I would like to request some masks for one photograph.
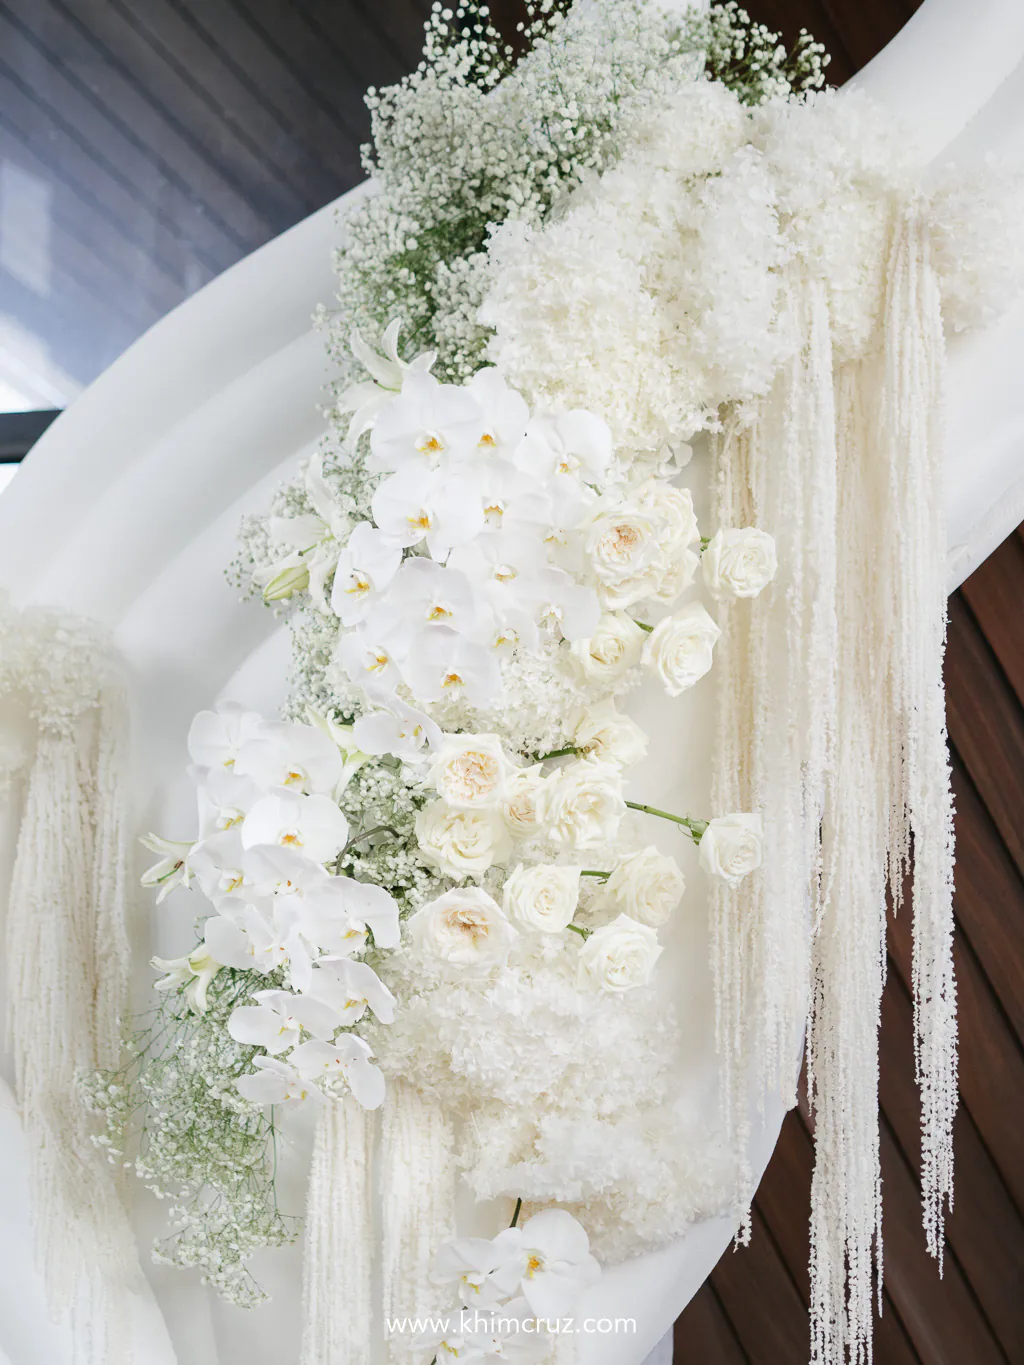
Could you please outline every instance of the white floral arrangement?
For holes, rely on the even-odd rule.
[[[174,1204],[174,1233],[160,1254],[193,1266],[236,1303],[258,1303],[249,1254],[295,1235],[273,1198],[277,1113],[296,1104],[376,1110],[410,1087],[446,1114],[472,1117],[457,1134],[456,1161],[473,1196],[516,1203],[511,1225],[493,1237],[445,1240],[432,1266],[436,1294],[522,1322],[569,1314],[604,1262],[668,1243],[691,1222],[750,1202],[735,1080],[724,1131],[694,1132],[671,1086],[679,1023],[656,989],[663,928],[684,900],[688,870],[651,843],[651,820],[670,821],[691,844],[712,888],[720,1032],[730,1059],[766,1010],[748,983],[769,962],[782,1046],[759,1035],[746,1051],[786,1093],[792,1036],[828,997],[808,950],[781,984],[765,905],[780,898],[802,925],[827,879],[817,858],[819,807],[837,731],[827,630],[836,606],[818,585],[836,572],[835,487],[812,459],[858,432],[832,373],[868,375],[899,294],[891,284],[907,220],[935,293],[932,327],[976,325],[1001,297],[956,185],[921,188],[914,156],[865,98],[824,92],[822,50],[805,35],[790,55],[732,3],[679,20],[643,0],[603,0],[563,12],[543,0],[531,7],[519,61],[479,8],[433,9],[422,66],[395,89],[369,95],[376,145],[366,162],[377,188],[347,215],[338,259],[340,312],[327,330],[339,371],[329,439],[264,515],[243,525],[236,581],[289,618],[294,644],[293,692],[282,720],[226,704],[196,716],[188,741],[200,812],[197,837],[147,840],[160,859],[142,879],[160,893],[197,886],[209,903],[192,952],[158,966],[162,1009],[119,1073],[93,1076],[86,1089],[109,1127],[101,1141]],[[701,813],[667,811],[625,794],[650,739],[625,707],[645,677],[678,699],[709,673],[717,652],[754,661],[729,684],[716,790],[752,795]],[[877,1185],[859,1191],[857,1256],[843,1227],[817,1238],[815,1321],[821,1360],[869,1332],[870,1295],[839,1328],[847,1263],[870,1267]],[[756,750],[763,766],[792,744],[798,706],[812,750],[796,757],[777,811],[740,747],[766,718],[771,635],[761,597],[793,655],[788,734]],[[424,1362],[530,1358],[551,1346],[547,1334],[467,1328],[462,1318],[417,1348]],[[692,440],[713,439],[718,517],[701,534],[686,478]],[[1016,279],[1009,238],[998,277]],[[990,204],[993,232],[1008,219]]]

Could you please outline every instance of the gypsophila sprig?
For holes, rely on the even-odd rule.
[[[170,1201],[171,1234],[154,1245],[154,1260],[201,1271],[204,1280],[229,1301],[243,1307],[254,1306],[267,1298],[246,1265],[257,1249],[286,1245],[296,1238],[299,1222],[278,1210],[274,1183],[276,1136],[273,1111],[264,1112],[240,1099],[234,1080],[250,1072],[257,1048],[236,1042],[227,1031],[228,1016],[269,981],[259,973],[222,969],[207,988],[207,1011],[199,1015],[190,1006],[185,988],[164,995],[151,1024],[128,1040],[128,1060],[119,1072],[95,1074],[81,1081],[87,1106],[104,1118],[104,1131],[96,1140],[113,1161],[133,1170],[158,1199]]]
[[[705,78],[721,84],[738,95],[744,104],[759,105],[773,99],[798,97],[825,86],[825,69],[831,60],[825,48],[802,29],[792,49],[787,49],[779,34],[756,22],[733,0],[712,6],[706,15],[689,14],[684,22],[682,43],[703,49],[705,56]]]

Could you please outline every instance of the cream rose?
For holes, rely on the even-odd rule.
[[[493,967],[505,962],[517,933],[493,898],[480,888],[465,887],[451,890],[425,905],[408,920],[408,928],[414,946],[428,956],[450,966],[465,969]]]
[[[458,810],[439,800],[422,808],[416,815],[415,834],[423,859],[446,875],[458,879],[470,876],[480,878],[494,862],[503,859],[510,850],[510,839],[499,812],[488,810]]]
[[[717,531],[705,549],[701,562],[703,580],[710,593],[718,600],[731,596],[749,598],[757,596],[775,576],[777,569],[776,545],[773,536],[757,528],[730,528]]]
[[[595,517],[587,537],[586,548],[592,572],[597,581],[598,594],[603,606],[614,609],[628,606],[654,593],[664,574],[667,562],[659,542],[660,519],[634,505],[625,504],[619,508]]]
[[[644,631],[625,613],[620,611],[603,613],[594,633],[589,639],[574,641],[570,647],[570,652],[577,669],[586,680],[606,682],[618,677],[640,663],[644,640]]]
[[[515,769],[504,753],[500,739],[494,735],[451,734],[445,736],[427,777],[442,799],[455,809],[473,809],[496,808],[501,804],[504,788]]]
[[[582,709],[574,715],[572,742],[588,758],[623,769],[640,761],[647,752],[648,742],[644,732],[632,719],[617,712],[612,699],[606,699],[596,705]]]
[[[605,886],[619,908],[631,917],[647,925],[658,927],[666,922],[680,901],[685,889],[685,878],[674,858],[662,854],[654,845],[620,858]]]
[[[614,837],[626,808],[621,792],[621,773],[612,766],[584,760],[568,766],[546,778],[539,790],[537,810],[538,820],[544,834],[556,844],[579,849],[599,848]]]
[[[763,854],[763,829],[761,815],[748,813],[735,813],[714,819],[709,823],[700,840],[699,847],[699,862],[707,873],[723,878],[730,886],[736,887],[742,879],[761,865]]]
[[[508,831],[514,839],[521,841],[528,840],[538,833],[537,806],[537,794],[544,780],[543,765],[537,764],[531,767],[516,770],[506,785],[502,810],[502,814]]]
[[[694,510],[691,492],[688,488],[677,488],[662,480],[651,478],[640,485],[635,494],[636,503],[644,510],[659,518],[661,525],[660,545],[662,549],[671,553],[686,548],[699,540],[700,535]]]
[[[670,696],[677,696],[694,684],[711,669],[713,647],[722,632],[702,605],[690,602],[675,614],[660,621],[644,643],[643,662],[656,673]]]
[[[527,867],[520,865],[510,874],[503,887],[503,903],[505,914],[512,920],[529,929],[550,933],[561,933],[573,919],[578,905],[581,868],[573,866],[547,865]]]
[[[655,930],[621,913],[613,922],[594,931],[587,939],[579,954],[579,980],[603,992],[619,993],[645,985],[650,981],[655,963],[662,952]]]

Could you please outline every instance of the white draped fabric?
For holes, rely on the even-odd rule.
[[[321,338],[309,325],[313,309],[333,296],[331,254],[338,232],[333,204],[239,264],[165,319],[102,376],[45,435],[0,503],[0,582],[18,604],[53,603],[108,623],[132,670],[139,710],[135,805],[139,828],[187,838],[195,822],[183,740],[193,712],[225,696],[271,712],[281,700],[288,668],[288,638],[269,612],[239,601],[224,576],[241,514],[265,508],[270,492],[315,446],[324,426],[317,407],[328,371]],[[989,150],[1024,153],[1024,10],[1016,0],[928,0],[896,40],[858,80],[921,136],[934,157],[972,163]],[[1017,379],[1024,360],[1024,306],[997,327],[950,346],[950,428],[947,495],[950,586],[956,586],[1024,516],[1024,409]],[[257,1272],[274,1297],[272,1305],[248,1314],[222,1304],[189,1274],[153,1266],[136,1314],[136,1365],[295,1365],[300,1337],[300,1251],[270,1255]],[[607,1271],[582,1315],[634,1318],[636,1331],[582,1338],[577,1365],[640,1365],[708,1274],[733,1236],[730,1218],[697,1225],[670,1248]],[[68,1334],[48,1323],[32,1262],[23,1142],[13,1097],[0,1090],[0,1360],[20,1365],[71,1365]],[[693,1044],[680,1069],[696,1110],[712,1103],[716,1078],[705,926],[680,922],[672,948],[672,992]],[[680,777],[680,755],[665,743],[638,773],[638,783],[669,807],[703,809],[711,756],[687,749],[686,777]],[[135,942],[139,999],[150,976],[144,965],[151,953],[173,956],[191,946],[191,915],[172,899],[157,911],[140,892],[136,905]],[[769,1160],[783,1116],[781,1104],[770,1096],[754,1125],[750,1162],[759,1173]],[[305,1162],[301,1149],[284,1165],[282,1201],[299,1211]],[[161,1209],[141,1198],[136,1221],[144,1245],[160,1229]],[[667,708],[653,720],[667,736],[679,725]],[[4,886],[9,876],[9,839],[0,840]],[[295,1145],[308,1152],[310,1136],[299,1127]]]

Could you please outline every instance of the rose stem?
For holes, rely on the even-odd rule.
[[[542,755],[537,755],[535,761],[541,762],[560,757],[572,755],[577,755],[582,752],[577,746],[567,746],[549,752]]]
[[[610,871],[599,870],[581,869],[580,876],[599,877],[597,878],[607,879],[612,875]]]
[[[654,626],[646,622],[633,618],[636,625],[644,631],[650,633],[654,632]]]
[[[680,816],[649,805],[626,800],[625,804],[628,808],[671,821],[686,828],[695,843],[699,843],[710,822]]]
[[[510,1228],[516,1228],[522,1207],[522,1197],[518,1197],[516,1203],[515,1208],[510,1225]]]
[[[576,933],[586,940],[593,931],[589,929],[571,923],[566,927],[571,931]]]

